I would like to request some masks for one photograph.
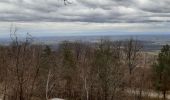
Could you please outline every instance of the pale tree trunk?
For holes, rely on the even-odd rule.
[[[86,100],[89,100],[89,93],[87,85],[87,81],[86,76],[84,80],[85,82],[85,86],[86,96]]]
[[[47,79],[46,88],[46,100],[49,100],[48,93],[49,84],[51,72],[51,70],[49,70]]]

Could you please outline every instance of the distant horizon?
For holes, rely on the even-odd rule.
[[[143,36],[159,36],[159,37],[163,36],[167,36],[168,35],[169,37],[170,33],[149,33],[151,34],[146,33],[138,34],[134,34],[135,33],[137,32],[133,32],[133,34],[132,34],[128,33],[130,34],[78,34],[68,35],[70,34],[64,35],[40,35],[36,36],[38,35],[32,35],[30,32],[30,35],[34,38],[58,38],[62,37],[60,38],[67,37],[112,37],[116,36],[117,37],[122,37],[120,36],[127,37],[125,36],[130,37],[136,37],[140,36],[138,37]],[[10,39],[10,37],[11,39],[10,34],[7,36],[0,36],[0,39]],[[26,34],[22,35],[24,34],[20,35],[16,35],[20,38],[21,38],[21,39],[26,37]]]
[[[64,37],[79,36],[132,36],[130,35],[134,36],[147,35],[159,35],[157,36],[164,35],[170,35],[170,32],[163,32],[165,33],[161,32],[122,32],[108,33],[103,34],[99,33],[95,33],[91,32],[93,33],[84,33],[80,34],[82,33],[78,34],[74,33],[76,34],[67,34],[69,33],[65,34],[58,34],[52,33],[54,34],[48,33],[41,35],[34,34],[28,33],[34,37]],[[9,38],[10,36],[10,34],[5,34],[4,36],[0,34],[0,38]],[[22,33],[18,34],[18,37],[25,37],[27,32],[26,33]],[[50,35],[47,35],[48,34]]]

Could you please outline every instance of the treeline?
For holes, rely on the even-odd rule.
[[[111,41],[102,39],[99,43],[87,43],[79,41],[75,42],[64,41],[60,43],[57,49],[51,49],[50,46],[39,45],[35,45],[31,43],[32,39],[28,38],[27,37],[25,41],[19,42],[18,38],[15,38],[12,43],[8,46],[0,46],[0,92],[3,96],[3,100],[50,100],[50,98],[63,98],[67,100],[155,100],[150,94],[150,90],[156,89],[164,93],[166,98],[166,94],[169,89],[169,84],[167,79],[170,78],[168,70],[170,69],[168,63],[169,65],[170,51],[167,46],[165,51],[163,48],[162,52],[167,51],[166,55],[168,59],[166,62],[162,62],[156,61],[155,57],[143,52],[142,51],[142,45],[139,41],[132,39],[125,41]],[[164,60],[166,59],[163,55],[165,53],[159,54]],[[166,66],[165,70],[161,67],[159,67],[159,63],[162,66]],[[160,76],[159,78],[156,76]]]

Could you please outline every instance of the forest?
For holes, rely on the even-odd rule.
[[[168,45],[163,46],[159,54],[157,55],[152,55],[146,52],[142,51],[143,46],[142,46],[141,42],[132,38],[124,41],[113,41],[106,39],[101,39],[100,42],[95,43],[76,41],[64,41],[59,44],[56,50],[47,45],[35,44],[32,43],[33,39],[28,35],[25,39],[21,41],[16,35],[10,37],[12,41],[8,46],[0,45],[0,91],[2,100],[52,100],[52,98],[61,98],[65,100],[169,100],[170,78],[170,46]]]

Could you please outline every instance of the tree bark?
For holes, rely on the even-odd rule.
[[[163,91],[163,100],[166,100],[166,91]]]

